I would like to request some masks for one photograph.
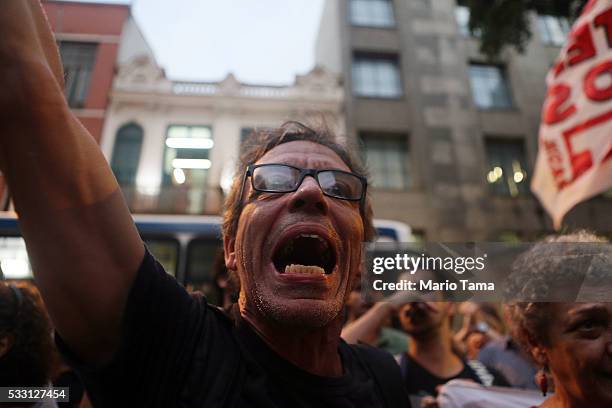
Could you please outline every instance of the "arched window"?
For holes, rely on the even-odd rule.
[[[113,150],[111,166],[114,173],[118,181],[121,186],[134,186],[140,158],[143,135],[143,129],[138,125],[133,123],[122,126],[117,133]]]

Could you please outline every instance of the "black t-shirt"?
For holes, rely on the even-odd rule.
[[[438,393],[436,388],[454,379],[464,379],[471,380],[484,385],[490,385],[509,386],[504,378],[486,367],[477,361],[463,361],[463,369],[456,375],[446,378],[442,378],[435,375],[422,366],[410,356],[406,353],[402,353],[400,360],[400,364],[401,372],[404,378],[404,384],[409,395],[422,396],[437,396]]]
[[[65,402],[57,402],[58,408],[78,408],[82,400],[84,393],[84,388],[81,380],[73,370],[61,372],[60,376],[53,381],[53,387],[69,387],[69,401]]]
[[[101,368],[92,368],[79,363],[57,335],[58,346],[81,375],[94,407],[259,407],[264,408],[283,407],[383,407],[383,396],[371,371],[353,347],[341,341],[339,351],[345,375],[335,378],[312,375],[283,359],[267,346],[245,321],[236,316],[232,318],[213,306],[207,304],[201,295],[191,295],[171,277],[151,255],[147,253],[130,293],[124,317],[121,345],[111,364]],[[406,407],[407,399],[396,402],[398,407]],[[395,377],[400,382],[399,367]]]

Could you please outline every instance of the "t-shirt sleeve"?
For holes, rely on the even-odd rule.
[[[164,406],[164,401],[176,401],[190,369],[196,347],[206,341],[206,337],[214,336],[220,329],[219,314],[213,312],[201,296],[190,295],[174,278],[170,276],[147,250],[129,295],[123,319],[120,346],[111,363],[101,368],[96,368],[85,365],[72,353],[56,332],[56,341],[60,351],[81,376],[94,406]]]

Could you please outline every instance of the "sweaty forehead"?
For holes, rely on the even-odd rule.
[[[279,145],[267,152],[261,159],[257,161],[257,164],[272,163],[279,163],[288,164],[304,168],[332,168],[350,171],[349,167],[345,163],[334,151],[327,147],[320,144],[308,141],[294,141]]]

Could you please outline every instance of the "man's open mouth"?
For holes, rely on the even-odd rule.
[[[302,233],[289,238],[278,247],[275,252],[272,260],[277,271],[282,274],[316,274],[327,275],[332,273],[336,264],[336,254],[330,242],[324,238],[316,234],[306,233]]]
[[[612,372],[604,371],[600,371],[599,374],[600,376],[605,378],[607,380],[612,380]]]

